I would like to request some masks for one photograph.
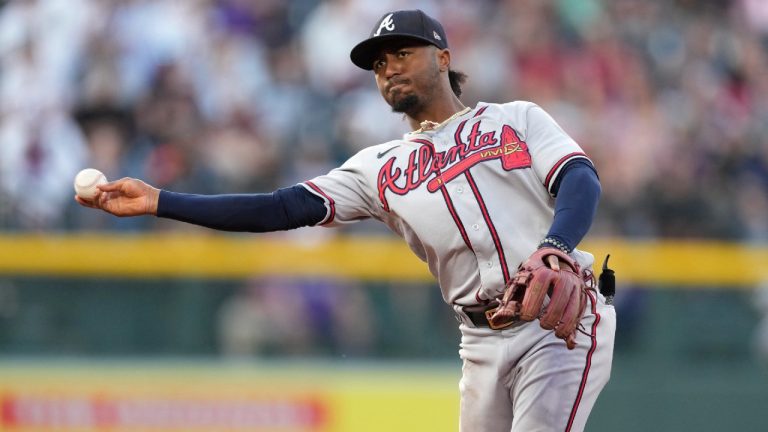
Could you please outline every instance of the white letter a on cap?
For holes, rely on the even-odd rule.
[[[383,28],[391,32],[395,29],[395,27],[394,22],[392,18],[393,14],[389,13],[382,21],[378,29],[374,34],[373,36],[379,36]]]

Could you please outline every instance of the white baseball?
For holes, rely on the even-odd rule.
[[[74,188],[76,193],[81,199],[92,200],[98,193],[97,185],[106,184],[107,180],[104,174],[98,170],[92,168],[88,168],[80,171],[76,176],[74,180]]]

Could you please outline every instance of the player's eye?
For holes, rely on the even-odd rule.
[[[383,60],[376,60],[375,62],[374,60],[373,68],[374,70],[378,70],[385,65],[385,61]]]
[[[401,50],[397,52],[397,56],[400,58],[404,58],[410,55],[410,51],[405,50]]]

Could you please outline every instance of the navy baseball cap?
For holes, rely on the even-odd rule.
[[[366,70],[372,70],[374,61],[382,43],[399,38],[416,39],[443,49],[448,48],[447,37],[441,24],[436,20],[420,10],[401,10],[387,13],[382,16],[372,30],[369,37],[355,46],[350,53],[351,60],[357,66]]]

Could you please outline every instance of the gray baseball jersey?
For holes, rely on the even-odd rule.
[[[573,158],[587,158],[579,145],[565,133],[544,110],[531,102],[514,102],[505,104],[482,103],[431,131],[408,133],[401,139],[366,148],[351,158],[341,167],[305,183],[305,187],[324,198],[329,213],[321,225],[335,226],[373,217],[383,222],[404,239],[416,255],[428,263],[430,271],[437,278],[446,302],[453,305],[468,305],[492,298],[500,293],[520,262],[529,256],[549,230],[554,215],[554,199],[550,192],[553,181],[562,166]]]
[[[534,322],[522,322],[501,331],[474,325],[461,307],[480,304],[501,294],[520,263],[535,250],[552,225],[554,214],[553,183],[562,167],[573,158],[587,158],[583,151],[544,110],[532,103],[519,101],[505,104],[482,103],[463,111],[430,130],[412,132],[399,139],[362,150],[337,169],[302,184],[325,201],[328,216],[319,224],[334,227],[366,218],[380,219],[405,240],[416,255],[426,262],[438,281],[445,301],[452,305],[462,324],[461,356],[463,364],[461,384],[461,431],[488,432],[542,430],[582,431],[593,403],[610,376],[616,313],[595,291],[589,291],[589,304],[581,320],[576,349],[567,350],[563,341]],[[572,253],[583,269],[591,269],[593,255],[577,250]]]

